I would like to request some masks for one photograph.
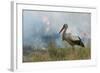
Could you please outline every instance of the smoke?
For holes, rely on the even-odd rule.
[[[60,29],[62,28],[63,24],[68,24],[68,29],[66,33],[72,33],[72,34],[77,36],[77,35],[81,37],[84,42],[87,43],[91,38],[90,39],[91,33],[91,27],[90,29],[91,25],[90,27],[91,23],[90,24],[91,20],[91,17],[89,13],[79,13],[63,12],[57,12],[41,11],[32,11],[24,10],[23,13],[23,45],[29,45],[34,47],[35,48],[46,48],[51,40],[53,40],[55,42],[56,46],[56,47],[61,48],[65,47],[61,38],[61,35],[59,33]]]

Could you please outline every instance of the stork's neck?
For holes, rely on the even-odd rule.
[[[63,34],[65,34],[67,29],[66,27],[63,32]]]
[[[65,33],[66,35],[66,30],[68,29],[64,28],[64,30],[62,34],[62,39],[65,40],[64,38],[66,37]]]

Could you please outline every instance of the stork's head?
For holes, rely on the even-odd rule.
[[[59,33],[61,33],[65,28],[65,31],[68,27],[67,23],[66,25],[65,23],[62,28]]]

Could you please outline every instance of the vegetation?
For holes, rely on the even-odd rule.
[[[90,48],[75,48],[75,49],[73,52],[72,48],[53,48],[49,47],[49,48],[45,50],[41,49],[35,49],[30,52],[25,54],[24,52],[23,57],[23,62],[32,62],[47,61],[53,61],[68,60],[75,60],[90,59],[91,57],[91,55]]]
[[[44,61],[54,61],[69,60],[79,60],[90,59],[91,57],[91,49],[89,48],[73,48],[76,50],[74,50],[71,48],[57,48],[56,46],[56,42],[55,44],[54,40],[51,40],[49,43],[47,48],[43,49],[39,48],[35,49],[34,47],[26,46],[23,47],[23,62],[37,62],[41,61],[39,62]]]

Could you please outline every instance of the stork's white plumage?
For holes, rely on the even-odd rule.
[[[84,45],[80,37],[79,36],[75,36],[70,33],[66,33],[68,26],[67,24],[64,24],[62,28],[59,33],[61,33],[63,31],[62,35],[62,39],[66,41],[73,47],[74,45],[78,45],[84,47]]]

